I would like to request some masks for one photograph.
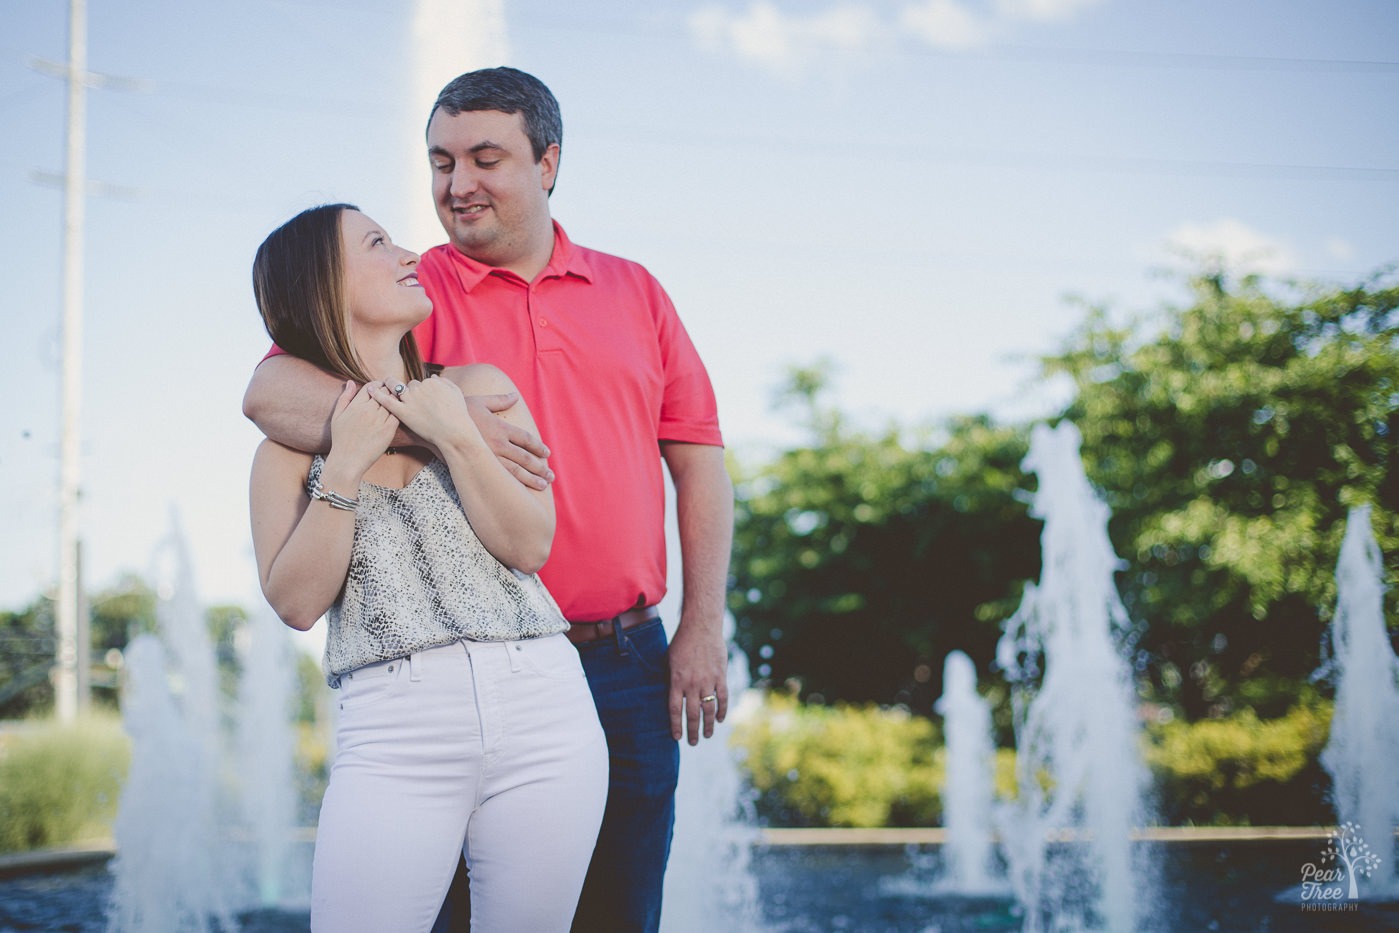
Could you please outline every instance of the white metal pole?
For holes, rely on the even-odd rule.
[[[80,705],[77,670],[78,652],[79,569],[78,554],[79,527],[80,433],[84,243],[83,238],[86,189],[85,160],[85,120],[87,69],[86,0],[69,0],[69,52],[67,78],[66,172],[64,185],[62,375],[62,428],[59,503],[59,575],[56,611],[57,654],[54,679],[57,718],[64,723],[75,719]]]

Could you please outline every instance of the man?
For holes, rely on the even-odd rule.
[[[666,294],[645,270],[631,262],[573,245],[549,214],[549,200],[559,167],[562,126],[557,101],[538,79],[511,68],[466,73],[444,88],[429,117],[427,140],[437,212],[451,242],[423,255],[418,274],[434,303],[434,314],[415,332],[425,360],[443,364],[492,362],[514,378],[549,444],[558,517],[554,548],[542,575],[570,622],[610,745],[611,779],[607,809],[573,929],[615,932],[657,929],[673,819],[679,740],[708,736],[727,711],[726,654],[721,627],[732,527],[732,489],[725,469],[713,393],[706,373]],[[244,410],[269,436],[304,449],[324,444],[326,419],[340,388],[337,382],[298,359],[277,355],[261,363],[245,397]],[[684,573],[681,618],[669,647],[654,608],[665,588],[663,458],[674,482]],[[540,482],[528,472],[547,473],[534,457],[544,449],[497,427],[488,407],[477,399],[471,410],[499,455],[515,463],[523,481]]]

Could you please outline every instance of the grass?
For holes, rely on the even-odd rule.
[[[110,836],[121,788],[130,761],[129,740],[122,731],[120,718],[115,713],[96,713],[64,726],[52,720],[28,720],[0,733],[0,853],[62,846],[89,839]]]

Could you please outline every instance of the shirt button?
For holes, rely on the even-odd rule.
[[[547,319],[541,318],[539,320],[539,326],[542,328],[547,328],[549,325]]]

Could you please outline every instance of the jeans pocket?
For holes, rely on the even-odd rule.
[[[629,630],[625,630],[621,635],[623,645],[628,655],[638,667],[652,677],[669,682],[668,645],[666,633],[660,620],[656,619]]]
[[[407,663],[405,658],[389,661],[372,663],[341,676],[339,689],[340,693],[339,710],[343,713],[379,702],[393,695],[402,669]]]

